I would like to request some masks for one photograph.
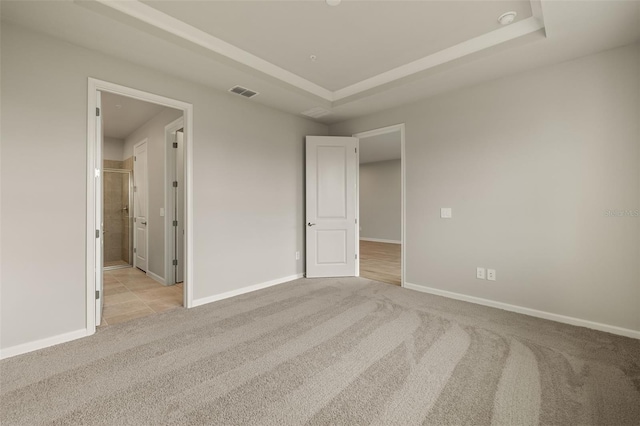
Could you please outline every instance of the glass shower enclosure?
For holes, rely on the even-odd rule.
[[[132,190],[132,175],[131,170],[103,168],[103,199],[104,261],[104,270],[111,269],[131,267],[133,258],[133,241],[131,232],[133,223],[132,208],[133,197]]]

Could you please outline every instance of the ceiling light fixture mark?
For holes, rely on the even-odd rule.
[[[317,60],[317,56],[312,54],[312,56],[311,54],[309,58],[312,62],[316,62]]]
[[[507,25],[512,23],[517,15],[517,12],[513,11],[509,11],[499,16],[498,21],[501,25]]]
[[[341,0],[325,0],[327,5],[332,6],[338,6],[341,2]]]

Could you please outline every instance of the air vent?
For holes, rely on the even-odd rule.
[[[319,107],[315,107],[315,108],[310,109],[301,113],[303,115],[313,118],[318,118],[331,114],[331,112],[323,108]]]
[[[248,98],[251,98],[258,95],[259,93],[255,91],[246,88],[238,85],[237,85],[228,90],[231,92]]]

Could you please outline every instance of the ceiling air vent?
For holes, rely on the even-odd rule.
[[[241,86],[237,85],[228,90],[231,92],[248,98],[251,98],[258,95],[259,93]]]
[[[319,107],[315,107],[315,108],[310,109],[301,113],[303,115],[313,118],[318,118],[331,114],[331,112],[323,108]]]

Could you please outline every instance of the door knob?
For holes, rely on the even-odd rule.
[[[142,226],[143,225],[146,225],[148,223],[145,221],[141,221]]]
[[[308,225],[309,227],[314,226],[317,224],[315,223],[308,222]]]

